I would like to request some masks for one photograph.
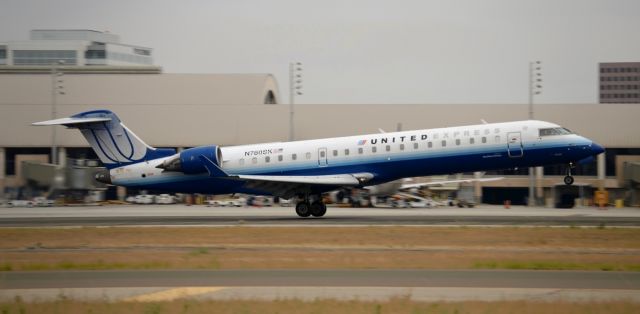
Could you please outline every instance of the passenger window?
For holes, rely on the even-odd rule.
[[[475,138],[471,137],[470,140],[470,144],[474,144],[475,140]]]
[[[376,153],[377,151],[377,147],[375,146],[373,146],[371,147],[372,153]]]
[[[501,136],[497,135],[495,137],[495,143],[500,143],[500,137]]]
[[[278,160],[279,162],[283,161],[283,156],[282,155],[278,155]]]
[[[413,145],[414,149],[418,149],[419,148],[419,144],[418,143],[414,143]]]
[[[399,148],[400,146],[400,150],[404,150],[405,149],[405,145],[404,144],[400,144]]]
[[[320,151],[320,157],[323,158],[324,158],[326,154],[325,151]]]
[[[391,149],[390,145],[386,145],[386,149],[385,147],[386,151],[390,151]]]
[[[257,157],[253,157],[252,160],[252,164],[257,164]]]
[[[306,159],[311,159],[311,153],[309,152],[308,151],[305,155]]]
[[[359,154],[363,154],[363,148],[359,147],[361,148],[358,148],[358,152]]]
[[[482,137],[482,143],[486,143],[487,142],[487,138],[486,137]]]
[[[346,157],[347,156],[349,155],[349,149],[345,149],[344,153]]]
[[[446,140],[442,140],[441,142],[441,146],[444,147],[446,147],[446,143],[447,145]]]
[[[460,139],[456,139],[456,145],[460,145],[461,142]]]
[[[265,158],[265,162],[269,163],[270,161],[270,156],[266,156]]]
[[[428,142],[428,148],[432,148],[432,142]]]
[[[337,150],[333,150],[333,156],[338,156],[338,151]]]
[[[292,154],[292,160],[296,160],[297,158],[297,154]]]

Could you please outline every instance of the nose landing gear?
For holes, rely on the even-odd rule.
[[[575,167],[573,163],[569,163],[569,165],[567,168],[567,174],[564,178],[564,183],[567,185],[571,185],[574,183],[574,179],[571,172],[571,169]]]

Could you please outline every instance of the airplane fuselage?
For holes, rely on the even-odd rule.
[[[219,168],[230,175],[307,176],[316,176],[352,173],[370,173],[374,176],[362,185],[374,185],[401,178],[522,167],[540,166],[554,164],[566,164],[584,159],[603,151],[600,146],[555,124],[533,120],[515,122],[482,124],[457,127],[430,129],[300,141],[219,147]],[[238,193],[270,194],[266,191],[245,186],[244,182],[215,177],[207,173],[189,174],[157,168],[158,164],[173,158],[169,156],[110,169],[111,183],[136,188],[178,192],[215,194]],[[314,186],[311,193],[320,193],[334,188],[329,186]]]

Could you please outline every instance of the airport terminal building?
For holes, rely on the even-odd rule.
[[[21,174],[21,161],[33,160],[47,162],[51,160],[51,147],[55,142],[61,164],[97,158],[78,131],[59,128],[54,138],[50,127],[31,127],[32,122],[50,120],[54,111],[56,117],[64,117],[83,111],[102,108],[115,111],[125,124],[147,143],[155,147],[187,148],[207,144],[234,145],[288,140],[290,107],[281,101],[277,82],[271,74],[167,74],[151,64],[138,64],[126,67],[119,63],[111,65],[107,58],[103,64],[69,64],[20,66],[5,61],[0,69],[0,193],[10,193],[26,183]],[[607,188],[614,198],[625,198],[630,205],[639,205],[638,192],[640,180],[640,133],[640,104],[626,103],[603,104],[547,104],[535,106],[535,118],[559,124],[604,146],[607,151],[592,162],[579,166],[575,172],[577,190],[591,195],[594,188]],[[294,125],[296,140],[375,133],[380,129],[395,131],[399,126],[405,130],[479,124],[482,119],[491,122],[526,120],[529,110],[526,104],[304,104],[295,106]],[[525,202],[529,181],[526,168],[491,172],[486,175],[506,175],[508,179],[475,185],[476,196],[486,202],[499,204],[508,197],[515,204]],[[537,198],[550,198],[562,183],[564,165],[536,169]],[[78,52],[93,45],[90,40],[79,46]],[[62,84],[64,93],[55,92]]]

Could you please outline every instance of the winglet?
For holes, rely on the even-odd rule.
[[[204,167],[208,170],[209,176],[214,177],[226,177],[230,176],[217,165],[204,155],[200,155],[199,158],[203,163]]]

